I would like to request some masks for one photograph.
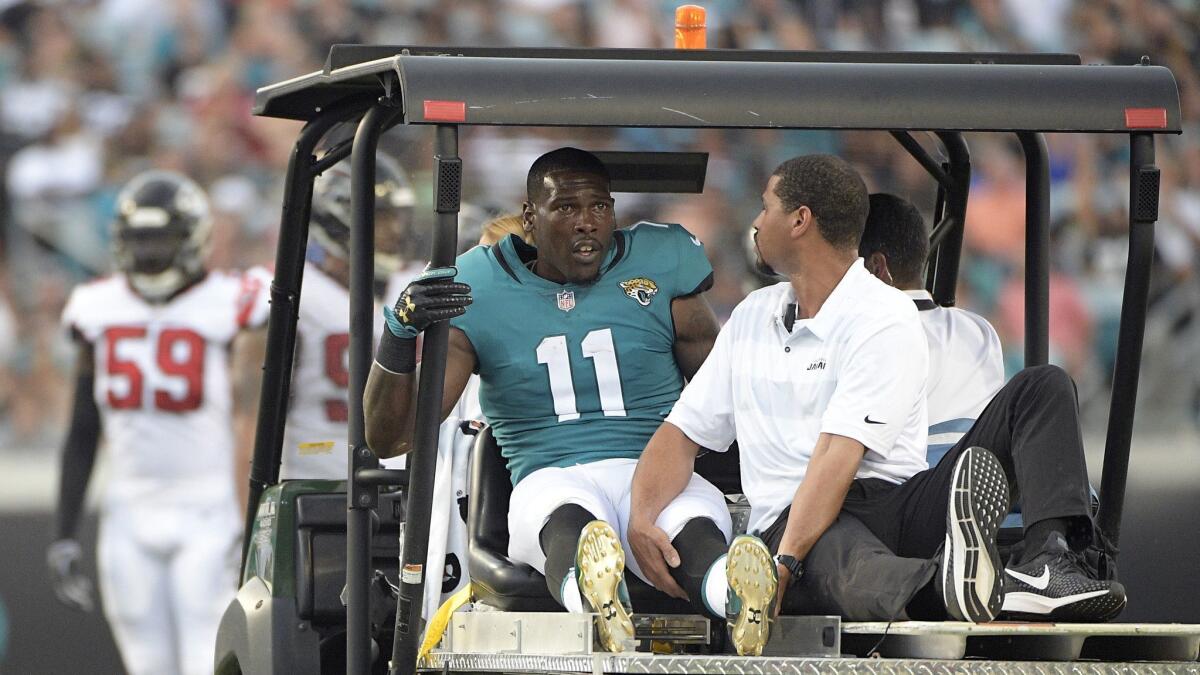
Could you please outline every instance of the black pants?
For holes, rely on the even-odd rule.
[[[1004,468],[1014,503],[1020,503],[1026,526],[1050,518],[1082,518],[1090,521],[1088,482],[1074,385],[1068,375],[1057,366],[1039,366],[1020,371],[995,397],[960,441],[936,465],[898,485],[878,479],[856,479],[851,485],[841,512],[861,521],[861,529],[843,516],[825,533],[806,559],[806,577],[810,575],[831,594],[819,602],[837,604],[847,619],[904,618],[897,610],[905,605],[904,594],[910,599],[932,578],[932,558],[945,537],[950,483],[954,464],[967,447],[980,446],[995,454]],[[769,546],[777,546],[788,516],[788,510],[762,535]],[[878,602],[868,602],[870,589],[879,587],[881,579],[898,590]],[[878,542],[861,540],[868,531]],[[784,610],[790,604],[785,596]]]

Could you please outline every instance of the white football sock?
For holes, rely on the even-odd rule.
[[[573,565],[569,570],[563,581],[560,595],[564,606],[567,611],[577,613],[584,613],[583,600],[580,593],[576,577],[576,569]]]

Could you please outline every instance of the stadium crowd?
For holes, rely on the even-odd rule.
[[[0,0],[0,426],[0,449],[45,449],[60,441],[68,411],[68,383],[72,356],[58,321],[69,288],[109,269],[108,229],[118,188],[138,171],[155,166],[186,172],[209,191],[215,214],[213,266],[239,268],[272,261],[284,170],[298,124],[252,117],[250,110],[255,88],[321,68],[330,43],[629,47],[670,47],[674,2],[638,0]],[[708,1],[709,46],[757,49],[1074,52],[1086,63],[1134,64],[1144,54],[1172,69],[1180,87],[1186,133],[1157,144],[1163,183],[1151,333],[1200,345],[1200,126],[1200,6],[1185,0],[751,0]],[[768,173],[785,158],[808,152],[834,152],[861,169],[871,190],[905,194],[929,214],[935,199],[931,180],[888,135],[627,129],[580,138],[579,132],[480,128],[463,132],[467,198],[488,210],[513,210],[522,198],[519,170],[547,148],[567,142],[591,149],[701,150],[711,153],[706,192],[688,199],[619,195],[623,222],[648,219],[682,223],[704,240],[717,275],[710,301],[721,318],[758,282],[748,263],[744,236]],[[1127,143],[1125,136],[1050,137],[1053,238],[1051,358],[1077,377],[1084,400],[1106,389],[1115,346],[1126,251]],[[1022,352],[1023,170],[1016,140],[971,136],[973,175],[959,299],[997,325],[1016,370]],[[429,200],[429,135],[400,131],[384,140],[413,176],[421,200]]]

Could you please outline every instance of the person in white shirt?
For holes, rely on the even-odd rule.
[[[855,516],[895,553],[913,559],[921,570],[920,586],[938,586],[946,612],[958,620],[989,621],[1000,611],[1000,560],[994,537],[1009,501],[1003,468],[988,451],[973,447],[928,470],[925,458],[928,422],[925,395],[928,349],[916,309],[906,295],[871,276],[856,253],[869,208],[864,181],[844,160],[824,154],[789,159],[775,170],[762,194],[763,208],[753,224],[760,267],[788,280],[750,294],[734,311],[708,357],[644,451],[634,477],[629,540],[643,571],[666,577],[677,558],[653,524],[657,514],[679,495],[700,447],[721,451],[738,439],[743,489],[751,504],[750,530],[761,535],[736,537],[726,556],[712,560],[709,577],[726,579],[731,638],[739,654],[760,654],[781,598],[803,574],[802,561],[841,512]],[[719,603],[720,583],[704,590],[711,604]]]
[[[1023,513],[1024,543],[1004,573],[1004,611],[1020,618],[1060,621],[1103,621],[1113,619],[1126,605],[1125,589],[1082,561],[1088,548],[1102,542],[1090,515],[1090,498],[1074,383],[1060,367],[1049,365],[1026,368],[1005,385],[1001,347],[997,333],[985,318],[959,308],[938,306],[924,288],[923,273],[929,245],[926,224],[915,206],[892,194],[871,194],[870,211],[859,250],[868,270],[884,282],[906,292],[919,311],[930,351],[927,391],[929,422],[928,460],[932,463],[974,445],[983,445],[997,455]]]
[[[56,540],[48,549],[47,560],[58,599],[70,606],[89,611],[93,605],[90,582],[79,571],[81,552],[75,533],[98,446],[103,437],[109,458],[108,480],[102,503],[96,555],[104,611],[127,671],[134,675],[212,673],[213,647],[220,619],[235,591],[241,520],[235,500],[235,482],[247,478],[235,463],[229,347],[237,334],[264,324],[268,315],[267,289],[258,275],[210,271],[204,265],[212,234],[207,197],[193,181],[174,172],[152,171],[137,175],[118,195],[113,231],[114,275],[74,288],[61,317],[78,347],[73,417],[64,445]]]

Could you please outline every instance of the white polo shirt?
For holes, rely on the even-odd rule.
[[[796,301],[791,284],[786,282],[755,291],[742,301],[722,329],[712,351],[666,419],[703,447],[724,451],[736,437],[740,448],[742,485],[751,505],[750,531],[762,531],[792,502],[821,432],[857,439],[868,449],[857,471],[858,478],[878,478],[899,483],[925,468],[927,421],[925,383],[928,367],[928,349],[914,303],[906,295],[871,276],[860,258],[851,266],[814,318],[797,321],[789,334],[781,319],[788,305]]]
[[[930,357],[927,390],[929,423],[928,460],[933,465],[969,430],[987,405],[1005,383],[1002,347],[996,331],[983,317],[962,309],[936,306],[930,294],[923,290],[904,291],[916,304],[928,342]]]

